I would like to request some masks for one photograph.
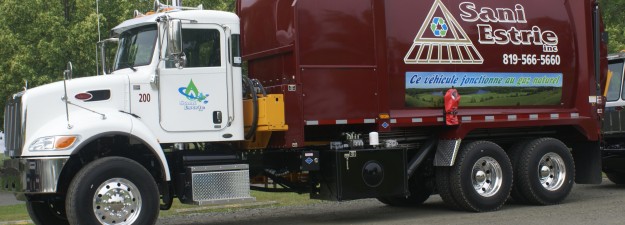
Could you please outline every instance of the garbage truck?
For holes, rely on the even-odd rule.
[[[498,211],[510,197],[517,202],[536,205],[558,204],[565,200],[575,183],[601,183],[601,123],[605,102],[602,91],[607,78],[606,41],[596,0],[538,1],[376,0],[240,0],[236,2],[236,14],[183,6],[176,0],[169,6],[156,1],[154,11],[146,13],[136,11],[134,17],[111,29],[111,37],[99,43],[103,67],[97,76],[73,78],[71,62],[65,70],[63,80],[12,94],[5,107],[6,155],[0,177],[3,190],[14,192],[17,199],[25,201],[31,219],[38,224],[154,224],[160,210],[168,210],[174,200],[193,205],[242,203],[255,200],[250,190],[299,192],[316,199],[339,201],[372,198],[391,206],[416,206],[437,193],[449,207],[473,212]],[[114,55],[106,54],[111,47],[116,48]]]

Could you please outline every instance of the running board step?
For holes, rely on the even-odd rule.
[[[226,204],[250,202],[256,201],[250,194],[249,167],[247,164],[231,164],[229,165],[219,165],[186,167],[185,179],[187,184],[184,189],[184,193],[180,198],[181,202],[187,204],[201,205],[214,204]]]

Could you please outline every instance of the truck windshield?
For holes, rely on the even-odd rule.
[[[114,70],[118,70],[126,68],[133,68],[139,66],[149,65],[153,57],[153,53],[155,46],[157,35],[157,25],[150,25],[132,29],[121,33],[119,39],[119,45],[115,60]]]

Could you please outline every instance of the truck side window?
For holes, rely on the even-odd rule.
[[[611,62],[609,65],[609,71],[613,72],[612,73],[612,76],[609,82],[608,90],[607,95],[607,101],[617,101],[621,95],[621,89],[623,86],[622,82],[623,74],[623,67],[624,63],[623,61],[620,61],[616,62]]]
[[[183,45],[183,50],[186,56],[187,60],[185,67],[187,68],[202,67],[221,67],[221,44],[219,31],[215,29],[182,29]],[[166,64],[166,68],[175,68],[173,62],[169,61]]]
[[[240,67],[242,62],[241,63],[240,46],[240,35],[238,34],[233,34],[231,40],[231,49],[232,47],[231,54],[232,58],[233,66]]]

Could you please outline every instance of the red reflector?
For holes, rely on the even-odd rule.
[[[88,93],[78,93],[80,94],[76,94],[75,97],[76,99],[86,101],[86,100],[90,100],[93,97],[92,94]]]

